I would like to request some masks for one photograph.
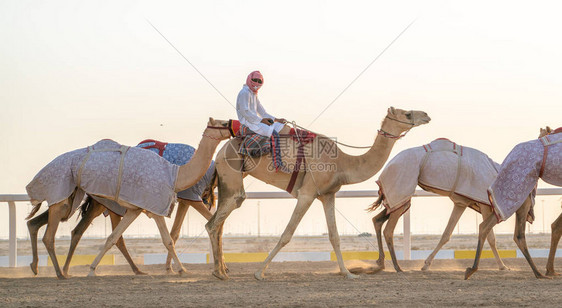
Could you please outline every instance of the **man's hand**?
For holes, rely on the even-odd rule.
[[[273,121],[277,122],[281,122],[279,123],[286,124],[287,122],[287,120],[283,118],[277,118]]]
[[[270,118],[263,118],[261,121],[261,123],[263,123],[269,126],[273,124],[275,122]]]

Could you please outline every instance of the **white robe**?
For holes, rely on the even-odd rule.
[[[267,112],[261,104],[256,94],[245,84],[242,89],[238,94],[236,107],[238,118],[241,124],[245,125],[254,132],[261,135],[269,137],[272,135],[273,130],[279,132],[285,125],[276,121],[273,125],[268,125],[260,122],[264,118],[270,118],[274,120],[276,118]]]

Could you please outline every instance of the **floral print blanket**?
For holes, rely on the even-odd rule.
[[[534,204],[534,195],[532,193],[537,184],[539,177],[543,179],[547,183],[558,186],[562,186],[562,133],[552,134],[541,138],[521,143],[515,146],[505,159],[501,166],[498,176],[488,190],[489,197],[493,205],[497,217],[499,221],[506,220],[521,207],[526,198],[530,197]]]
[[[60,155],[42,169],[26,187],[28,193],[34,205],[46,200],[49,206],[64,200],[77,190],[73,205],[73,211],[77,208],[85,193],[108,199],[127,202],[152,213],[163,216],[169,216],[176,197],[175,187],[179,166],[170,163],[165,159],[150,151],[135,147],[127,147],[108,139],[104,139],[89,147],[76,150]]]

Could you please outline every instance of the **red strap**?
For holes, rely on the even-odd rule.
[[[296,182],[296,180],[300,171],[301,164],[303,164],[305,160],[304,153],[304,144],[300,143],[299,144],[297,154],[297,158],[296,160],[295,167],[292,174],[286,190],[287,190],[288,193],[291,193],[293,189]]]
[[[142,147],[142,148],[147,149],[151,149],[153,148],[158,149],[160,157],[161,156],[163,156],[163,153],[168,143],[162,142],[155,140],[151,139],[147,139],[140,142],[139,145],[145,143],[154,143],[154,145],[151,145]]]

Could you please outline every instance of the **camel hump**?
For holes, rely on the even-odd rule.
[[[430,143],[423,146],[424,150],[427,152],[450,151],[456,153],[459,152],[462,154],[462,146],[461,146],[450,140],[446,138],[440,138],[436,139]]]

